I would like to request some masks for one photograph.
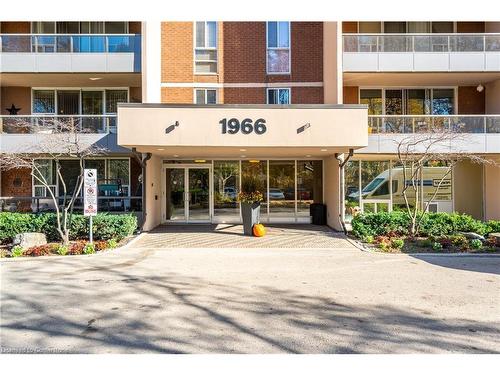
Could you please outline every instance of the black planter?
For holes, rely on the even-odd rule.
[[[253,234],[253,225],[260,222],[260,202],[256,202],[252,203],[241,203],[241,210],[244,230],[244,234],[252,236]]]

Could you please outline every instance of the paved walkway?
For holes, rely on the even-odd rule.
[[[309,225],[266,225],[267,234],[260,238],[243,235],[243,229],[241,225],[220,224],[216,225],[163,225],[148,233],[135,243],[135,247],[152,248],[348,248],[353,247],[343,234],[336,232],[325,226]]]
[[[375,254],[359,251],[334,233],[312,233],[301,240],[296,236],[297,246],[321,236],[349,247],[335,248],[229,248],[227,242],[218,248],[165,248],[150,239],[166,237],[164,247],[171,239],[161,228],[129,247],[90,256],[76,256],[37,258],[27,260],[0,262],[0,352],[95,353],[461,353],[500,353],[500,257]],[[234,241],[242,236],[224,234],[226,241]],[[296,230],[307,230],[295,227],[290,229],[289,236]]]

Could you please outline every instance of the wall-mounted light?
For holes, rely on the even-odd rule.
[[[484,86],[481,84],[479,84],[476,89],[478,92],[482,92],[484,90]]]
[[[165,133],[167,134],[171,132],[177,127],[179,126],[179,122],[177,121],[175,121],[175,123],[169,126],[165,129]]]
[[[310,123],[307,123],[302,126],[298,128],[297,129],[297,134],[298,134],[304,131],[309,128],[311,127]]]

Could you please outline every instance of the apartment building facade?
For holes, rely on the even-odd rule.
[[[500,162],[500,49],[500,22],[228,22],[200,21],[195,22],[128,23],[127,34],[140,35],[140,54],[133,62],[108,56],[99,85],[104,103],[108,97],[107,90],[127,88],[127,100],[116,98],[117,108],[109,105],[118,115],[118,127],[102,132],[117,145],[114,155],[129,157],[129,197],[134,190],[143,195],[144,229],[148,230],[160,224],[212,222],[241,222],[237,193],[243,190],[260,190],[263,194],[262,222],[308,223],[311,219],[309,209],[312,203],[326,204],[328,225],[339,230],[355,211],[392,210],[402,206],[401,187],[405,185],[397,160],[394,140],[421,133],[435,126],[456,127],[464,137],[460,147]],[[465,212],[482,219],[500,218],[500,167],[464,162],[457,165],[437,196],[430,210]],[[58,105],[69,101],[59,97],[59,76],[70,87],[96,87],[95,72],[86,71],[49,73],[40,71],[20,74],[2,67],[2,108],[30,108],[31,114],[47,88],[54,90],[54,113],[68,114],[66,107],[60,113]],[[438,163],[427,166],[419,180],[423,202],[443,169]],[[3,172],[1,195],[35,195],[36,186],[13,192],[14,180]],[[2,47],[8,32],[28,32],[16,23],[2,23]],[[0,57],[16,70],[15,56],[4,48]],[[87,103],[95,94],[84,94],[80,88],[80,103]],[[44,66],[39,56],[35,56],[34,70]],[[146,166],[141,170],[134,155],[140,155]],[[144,189],[140,188],[139,174],[146,180]],[[41,26],[27,25],[31,33]],[[88,106],[80,104],[80,117]],[[12,99],[17,92],[25,101]],[[79,25],[79,30],[87,31],[89,26]],[[80,49],[81,40],[71,42]],[[71,69],[82,69],[75,61]]]
[[[116,124],[117,102],[142,102],[141,75],[141,22],[119,22],[44,22],[40,21],[18,22],[0,22],[0,152],[29,151],[30,147],[59,126],[74,124],[94,143],[101,145],[106,151],[95,157],[86,161],[86,167],[98,168],[102,197],[100,204],[105,210],[120,211],[140,208],[141,200],[132,198],[140,192],[140,165],[130,150],[118,146],[116,140]],[[0,172],[0,209],[11,211],[40,211],[53,209],[49,191],[26,169],[11,169]],[[57,178],[54,162],[41,153],[38,165],[51,183],[50,187],[57,197],[62,195],[62,181]],[[72,194],[79,168],[78,162],[69,157],[61,159],[61,172],[69,188],[67,193]],[[124,196],[132,199],[116,201]]]

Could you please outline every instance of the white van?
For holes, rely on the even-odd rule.
[[[431,211],[452,212],[452,177],[451,172],[443,181],[439,187],[439,184],[444,175],[448,172],[448,167],[425,167],[423,171],[423,198],[424,202],[429,201],[436,192],[433,202],[437,203],[430,208]],[[390,176],[389,168],[378,175],[365,186],[363,188],[361,193],[364,200],[374,199],[381,200],[390,200],[389,184]],[[403,170],[400,166],[392,169],[392,199],[393,205],[405,204],[402,192],[404,187],[403,174]],[[410,201],[415,198],[415,190],[411,186],[407,191],[407,196]],[[355,200],[359,200],[359,191],[348,194],[348,198]],[[412,181],[407,177],[406,184],[412,184]],[[420,178],[414,182],[420,187]],[[409,169],[406,174],[409,175]]]

